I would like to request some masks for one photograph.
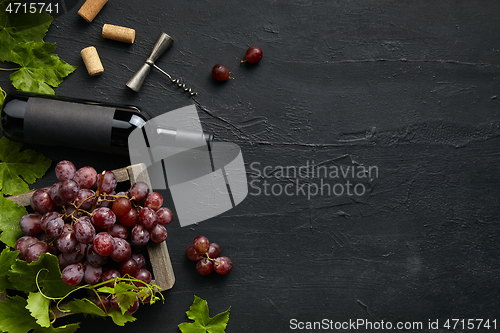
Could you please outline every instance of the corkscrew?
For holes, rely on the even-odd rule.
[[[148,74],[150,73],[151,67],[153,67],[158,70],[163,74],[167,76],[169,80],[191,96],[198,94],[188,87],[180,79],[175,79],[169,74],[156,65],[155,62],[173,43],[173,38],[166,33],[162,32],[157,39],[149,56],[145,62],[139,70],[134,74],[126,84],[126,86],[136,92],[139,92]]]

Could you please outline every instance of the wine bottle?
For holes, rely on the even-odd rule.
[[[26,143],[69,147],[90,150],[124,154],[128,154],[128,136],[134,129],[141,128],[151,117],[134,106],[125,106],[64,97],[23,92],[17,92],[7,95],[3,104],[1,115],[1,129],[4,136],[13,141]]]

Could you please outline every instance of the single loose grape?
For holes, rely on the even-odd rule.
[[[212,69],[212,75],[216,80],[220,81],[224,81],[228,80],[230,76],[229,71],[227,67],[221,64],[216,64]]]
[[[255,63],[259,62],[262,58],[263,56],[263,52],[261,48],[257,46],[252,46],[246,50],[246,60],[250,63]]]

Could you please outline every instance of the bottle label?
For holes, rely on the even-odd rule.
[[[78,103],[34,97],[30,97],[27,103],[24,122],[25,132],[25,139],[27,143],[54,145],[89,149],[88,147],[103,149],[109,148],[111,144],[111,133],[115,108],[89,104]]]

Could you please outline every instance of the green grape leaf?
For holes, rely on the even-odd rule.
[[[4,292],[6,288],[7,289],[13,288],[9,280],[7,274],[18,255],[19,251],[10,251],[10,248],[6,247],[0,254],[0,292]]]
[[[0,193],[0,241],[7,245],[11,247],[15,247],[15,244],[18,238],[22,237],[24,234],[19,226],[19,222],[22,216],[28,214],[26,208],[18,205],[12,201],[7,199]],[[0,175],[2,168],[2,164],[0,164]]]
[[[22,144],[8,140],[5,136],[0,139],[0,191],[7,195],[11,195],[23,193],[29,191],[28,184],[32,184],[39,178],[43,176],[51,164],[51,160],[41,154],[29,149],[21,150]]]
[[[79,323],[74,323],[66,325],[57,327],[55,327],[51,326],[47,328],[45,328],[39,327],[34,329],[33,333],[73,333],[77,331],[79,327]]]
[[[134,303],[137,297],[138,296],[136,292],[131,290],[137,287],[127,283],[121,282],[115,284],[115,292],[120,309],[123,315]]]
[[[36,323],[43,327],[50,327],[51,323],[50,324],[49,312],[50,300],[42,295],[39,291],[35,293],[29,293],[27,300],[27,304],[26,308],[30,311],[32,317],[36,319]]]
[[[94,315],[101,316],[101,317],[110,316],[115,324],[120,326],[124,326],[128,322],[132,322],[136,320],[136,318],[129,314],[122,314],[121,312],[114,310],[110,310],[107,314],[95,304],[87,299],[75,299],[63,307],[63,310],[67,310],[73,313],[78,313]]]
[[[128,322],[132,322],[136,320],[137,319],[130,314],[123,314],[119,311],[115,310],[111,310],[108,312],[108,316],[110,316],[115,324],[119,326],[123,326]]]
[[[42,327],[38,325],[35,318],[31,316],[29,310],[26,309],[27,303],[26,299],[25,299],[20,296],[8,297],[5,302],[0,302],[0,332],[19,333],[25,333],[33,331],[35,333],[73,333],[79,328],[79,324],[77,323],[67,325],[58,327],[48,326],[50,327]]]
[[[180,323],[178,326],[182,333],[224,333],[229,319],[230,307],[224,312],[218,314],[210,319],[207,301],[200,298],[195,295],[195,298],[190,308],[186,313],[189,319],[195,321],[191,323]]]
[[[13,3],[22,3],[18,0],[6,0],[0,3],[0,61],[11,61],[12,50],[18,43],[28,41],[39,42],[43,42],[43,39],[53,19],[50,15],[44,12],[40,13],[24,13],[24,8],[19,8]],[[19,13],[15,13],[17,7]],[[6,10],[10,8],[10,12]]]
[[[103,317],[106,316],[106,313],[94,303],[87,299],[76,299],[71,301],[61,309],[66,310],[73,312],[71,313],[78,313],[94,315]]]
[[[26,293],[38,291],[38,286],[46,296],[55,298],[64,296],[76,288],[69,286],[62,282],[60,270],[57,257],[51,254],[46,254],[42,253],[38,261],[30,263],[22,260],[16,260],[8,274],[9,279],[13,286],[17,290],[26,292]]]
[[[63,78],[73,72],[77,67],[71,65],[62,60],[55,54],[50,53],[56,48],[56,43],[44,43],[27,42],[18,44],[12,49],[11,61],[20,65],[22,68],[10,75],[13,86],[20,90],[34,92],[49,94],[55,94],[51,87],[57,87],[63,80]]]

